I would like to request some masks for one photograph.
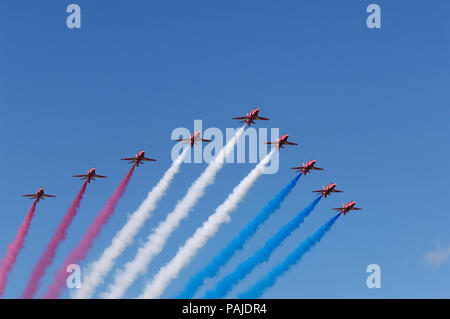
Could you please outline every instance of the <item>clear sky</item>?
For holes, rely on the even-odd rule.
[[[203,119],[203,127],[230,128],[238,125],[230,119],[258,106],[270,121],[257,123],[257,127],[277,127],[301,145],[282,150],[279,173],[261,177],[223,228],[170,285],[162,297],[172,297],[183,289],[188,280],[227,244],[294,175],[289,168],[313,158],[326,170],[303,177],[281,208],[223,270],[218,278],[208,280],[202,292],[236,267],[314,198],[311,191],[334,181],[344,192],[323,200],[303,225],[277,250],[268,263],[260,266],[229,295],[234,298],[290,253],[304,239],[332,216],[331,208],[353,199],[365,210],[342,217],[318,246],[263,296],[269,298],[383,298],[450,297],[449,185],[450,51],[448,15],[450,7],[449,1],[235,1],[18,1],[0,2],[0,201],[0,255],[3,256],[32,202],[20,196],[42,187],[58,197],[40,202],[22,251],[9,278],[4,297],[20,297],[34,265],[82,184],[71,175],[84,173],[92,166],[109,178],[89,184],[80,209],[43,282],[41,295],[66,257],[130,167],[119,159],[144,150],[159,161],[138,167],[125,194],[82,267],[95,260],[170,165],[171,131],[178,127],[192,128],[194,119]],[[151,265],[146,276],[132,286],[125,297],[137,297],[146,281],[174,256],[178,248],[251,169],[255,164],[228,164],[218,173],[216,180]],[[189,186],[207,165],[186,163],[133,245],[118,260],[119,267],[134,256],[138,246],[179,201]],[[74,2],[82,7],[82,29],[73,30],[66,28],[66,5]],[[382,29],[366,28],[366,6],[373,2],[381,6]],[[381,289],[366,288],[366,266],[373,263],[381,265]]]

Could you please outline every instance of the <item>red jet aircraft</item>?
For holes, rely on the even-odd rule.
[[[316,160],[311,160],[306,163],[307,164],[302,163],[302,166],[294,167],[290,169],[292,169],[300,171],[302,171],[303,175],[305,175],[311,170],[323,170],[323,168],[319,168],[314,166],[316,162]]]
[[[344,191],[334,189],[336,188],[336,184],[334,183],[332,183],[327,186],[323,186],[323,189],[321,190],[317,190],[312,192],[321,193],[325,199],[330,193],[335,192],[339,193]]]
[[[55,197],[57,196],[45,194],[43,188],[39,188],[35,194],[27,194],[22,196],[24,197],[28,197],[32,199],[36,199],[38,203],[40,199],[45,199],[45,197]]]
[[[88,174],[76,175],[72,176],[75,177],[80,177],[82,181],[83,180],[86,180],[88,184],[91,180],[95,180],[95,178],[107,178],[106,176],[98,175],[96,173],[95,168],[91,168],[88,172]]]
[[[156,161],[155,159],[147,158],[145,156],[145,151],[141,150],[135,157],[127,158],[123,158],[120,160],[125,160],[130,162],[128,163],[133,163],[138,167],[141,162],[144,161]]]
[[[333,208],[333,210],[337,210],[344,214],[345,215],[351,210],[361,210],[363,209],[354,207],[356,203],[355,201],[351,201],[346,204],[342,203],[342,207],[338,208]]]
[[[201,138],[201,133],[200,131],[196,131],[189,137],[191,138],[179,139],[175,140],[178,141],[188,141],[186,142],[190,144],[191,148],[192,147],[198,142],[210,142],[213,140],[205,139]]]
[[[267,142],[264,144],[269,144],[274,145],[279,149],[285,147],[282,145],[299,145],[297,144],[292,142],[288,142],[287,140],[289,136],[288,134],[284,134],[278,139],[274,142]]]
[[[252,123],[256,123],[253,121],[258,120],[268,120],[270,119],[258,116],[260,109],[256,108],[255,108],[249,113],[246,114],[248,115],[241,117],[236,117],[232,119],[239,120],[244,120],[239,122],[240,123],[247,123],[248,126],[251,126]]]

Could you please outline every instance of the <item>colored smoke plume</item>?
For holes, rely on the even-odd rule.
[[[149,193],[146,198],[135,212],[131,216],[124,226],[117,232],[110,245],[103,252],[100,258],[89,267],[88,271],[83,277],[83,285],[74,293],[74,298],[79,299],[84,299],[92,297],[97,286],[102,283],[105,277],[113,267],[116,260],[125,250],[128,246],[132,244],[134,238],[145,223],[151,216],[151,212],[156,208],[159,201],[165,194],[174,177],[178,172],[185,156],[190,148],[185,148],[184,150],[172,164],[170,168],[165,173],[159,182]]]
[[[256,181],[261,175],[276,149],[273,149],[270,153],[265,156],[256,166],[233,190],[222,204],[217,207],[214,214],[210,215],[208,219],[195,232],[178,251],[175,257],[163,267],[159,271],[155,276],[152,281],[148,283],[143,292],[138,298],[153,299],[158,298],[166,288],[171,280],[176,278],[179,274],[182,268],[189,264],[199,250],[206,244],[208,240],[216,234],[219,229],[220,225],[230,220],[230,213],[236,209],[238,205]]]
[[[322,197],[320,196],[299,213],[289,222],[278,231],[275,235],[270,238],[262,248],[254,253],[255,254],[239,265],[231,274],[226,276],[217,284],[216,288],[207,292],[205,298],[209,299],[225,297],[237,283],[244,279],[247,275],[251,273],[254,268],[260,264],[268,260],[275,249],[280,246],[285,239],[292,234],[292,232],[298,228],[302,224],[304,220],[314,209]]]
[[[87,182],[84,182],[83,186],[72,203],[59,225],[56,231],[38,262],[33,270],[31,277],[23,294],[22,293],[22,298],[30,299],[34,297],[39,286],[40,280],[53,261],[59,244],[65,240],[67,230],[76,214],[79,207],[87,186]]]
[[[136,279],[138,276],[146,271],[148,265],[155,256],[161,252],[172,232],[176,230],[182,220],[188,217],[190,211],[200,198],[202,197],[207,186],[213,183],[216,175],[223,166],[226,158],[231,152],[245,128],[244,126],[237,130],[232,139],[225,145],[211,162],[202,174],[197,179],[188,190],[184,197],[177,204],[173,211],[167,215],[166,219],[149,235],[147,240],[138,250],[134,259],[126,264],[123,270],[116,273],[114,283],[108,287],[107,291],[101,296],[109,299],[120,298]]]
[[[190,280],[185,289],[177,298],[182,299],[189,299],[193,298],[198,289],[203,285],[206,278],[210,278],[216,276],[221,268],[232,258],[237,251],[242,249],[245,243],[255,234],[258,229],[273,213],[279,209],[281,204],[290,193],[297,183],[301,176],[301,173],[292,179],[258,214],[245,228],[241,230],[237,236],[204,268],[201,270]]]
[[[90,249],[94,240],[99,234],[102,228],[107,222],[109,218],[114,212],[115,206],[117,205],[118,201],[123,194],[127,186],[135,168],[135,164],[132,167],[111,196],[104,207],[95,218],[85,234],[74,250],[72,250],[66,259],[61,269],[55,273],[54,280],[43,297],[45,298],[54,299],[59,297],[64,287],[67,275],[66,269],[68,265],[79,263],[85,259],[87,253]]]
[[[249,289],[243,293],[239,295],[239,298],[248,299],[255,299],[261,297],[266,290],[274,285],[277,279],[286,272],[293,266],[299,262],[305,253],[311,250],[324,236],[331,228],[341,214],[341,212],[332,218],[311,236],[309,237],[282,262],[276,266],[265,276]]]
[[[0,269],[0,297],[4,296],[3,295],[7,280],[7,277],[10,271],[12,270],[18,255],[23,247],[24,240],[28,232],[31,221],[34,216],[37,200],[35,200],[32,205],[30,209],[26,215],[24,220],[20,226],[17,233],[15,238],[11,244],[7,247],[7,251],[4,257],[1,262]]]

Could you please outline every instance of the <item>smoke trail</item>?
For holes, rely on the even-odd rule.
[[[262,248],[254,253],[254,255],[239,265],[234,272],[222,279],[218,284],[214,290],[211,290],[206,293],[205,298],[209,299],[225,297],[230,290],[240,281],[244,279],[257,265],[268,260],[275,249],[302,224],[305,218],[311,213],[322,197],[321,195],[299,213],[287,224],[280,229],[275,235],[270,238]]]
[[[134,238],[146,221],[151,217],[151,213],[156,207],[158,202],[164,195],[175,175],[178,173],[183,160],[189,148],[185,148],[184,150],[172,164],[158,183],[149,193],[147,197],[133,214],[121,230],[117,232],[109,247],[104,250],[100,258],[90,266],[89,271],[84,275],[83,282],[80,289],[78,289],[73,297],[79,299],[83,299],[90,298],[95,291],[95,289],[104,279],[113,266],[116,260],[128,246],[132,244]]]
[[[66,259],[61,269],[55,273],[54,280],[43,297],[44,298],[54,299],[59,297],[64,286],[67,274],[66,270],[68,265],[78,263],[85,259],[87,253],[91,247],[94,240],[98,235],[103,227],[114,212],[114,209],[118,201],[123,194],[135,168],[134,164],[125,177],[121,182],[98,215],[95,218],[82,239],[74,250],[72,250]]]
[[[221,252],[221,253],[214,258],[209,264],[195,275],[190,281],[184,291],[176,298],[183,299],[192,299],[196,292],[203,284],[206,278],[214,277],[225,264],[229,261],[238,250],[242,249],[244,245],[250,237],[254,235],[258,229],[275,211],[279,209],[281,204],[295,186],[301,176],[301,172],[289,182],[258,214]]]
[[[53,237],[47,246],[46,249],[36,265],[32,273],[31,277],[23,294],[22,293],[22,298],[26,298],[29,299],[34,297],[38,288],[40,280],[45,273],[47,269],[52,263],[58,247],[61,242],[65,240],[67,230],[76,214],[78,209],[87,185],[87,182],[85,182],[60,223]]]
[[[239,298],[250,299],[260,298],[266,290],[274,285],[277,279],[300,261],[304,254],[317,244],[330,229],[341,214],[341,212],[332,218],[311,236],[309,237],[296,249],[281,263],[275,267],[265,276],[249,289],[243,293],[239,295]]]
[[[3,295],[6,284],[8,274],[12,269],[14,265],[18,255],[23,245],[25,237],[26,236],[32,219],[34,215],[37,202],[35,199],[30,209],[26,215],[24,220],[20,226],[17,233],[15,238],[12,243],[8,246],[7,251],[4,257],[1,262],[0,269],[0,297],[4,296]]]
[[[198,250],[204,246],[210,238],[216,234],[221,224],[230,221],[230,213],[236,209],[238,204],[243,198],[251,187],[262,173],[275,151],[274,148],[270,153],[266,155],[254,169],[246,176],[226,199],[222,204],[218,206],[214,214],[209,217],[195,232],[178,251],[175,257],[169,263],[162,267],[153,279],[145,288],[139,298],[158,298],[163,292],[171,280],[176,278],[179,274],[182,268],[188,264],[194,257]]]
[[[134,259],[126,264],[124,270],[116,274],[114,283],[108,287],[108,291],[101,296],[105,298],[120,298],[139,275],[144,273],[152,259],[156,255],[161,252],[169,236],[178,226],[182,219],[186,218],[192,208],[204,193],[205,188],[213,182],[216,174],[222,167],[227,156],[233,149],[237,141],[244,131],[245,125],[238,130],[234,136],[217,155],[201,175],[188,190],[186,194],[181,201],[179,201],[174,209],[158,227],[154,232],[150,234],[145,244],[139,248]]]

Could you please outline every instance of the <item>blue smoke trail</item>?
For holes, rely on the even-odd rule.
[[[311,236],[309,237],[297,248],[281,263],[274,267],[271,271],[248,290],[238,296],[238,298],[249,299],[253,299],[260,298],[267,289],[273,286],[278,278],[286,272],[293,266],[299,262],[305,253],[306,253],[319,242],[330,229],[341,214],[341,212],[332,218]]]
[[[235,271],[221,280],[213,291],[212,289],[206,293],[205,298],[209,299],[213,299],[225,297],[232,288],[236,284],[242,280],[259,264],[269,259],[273,251],[295,230],[302,224],[304,220],[314,209],[322,197],[321,195],[294,217],[289,223],[284,226],[272,237],[265,244],[260,250],[256,251],[254,255],[238,266]]]
[[[242,249],[247,240],[254,235],[260,226],[278,209],[279,209],[281,204],[295,186],[302,174],[300,173],[289,182],[258,214],[223,250],[204,268],[197,273],[189,282],[183,292],[179,294],[176,298],[183,299],[189,299],[193,297],[198,289],[202,286],[206,278],[214,277],[219,271],[233,256],[238,250]]]

